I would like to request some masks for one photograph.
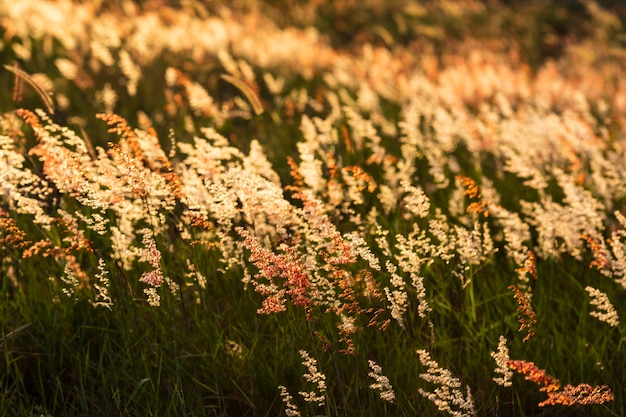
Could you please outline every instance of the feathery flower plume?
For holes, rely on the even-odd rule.
[[[508,387],[512,385],[511,379],[513,375],[511,370],[508,365],[509,360],[510,361],[508,348],[506,347],[507,339],[502,335],[500,335],[497,351],[491,353],[492,358],[495,360],[497,366],[494,372],[497,374],[501,374],[502,376],[492,378],[494,382],[501,386]]]
[[[601,404],[615,400],[614,399],[614,395],[610,387],[603,385],[593,387],[587,384],[580,384],[575,386],[567,384],[562,391],[548,393],[549,398],[538,405],[541,407],[552,405],[560,405],[571,406],[577,404],[584,405]]]
[[[399,268],[410,274],[412,287],[417,291],[418,309],[418,315],[423,318],[432,310],[426,300],[426,290],[421,270],[424,263],[432,262],[430,239],[426,236],[425,231],[421,230],[414,224],[414,228],[407,238],[401,235],[396,236],[397,243],[396,246],[398,253],[396,257]]]
[[[611,256],[602,238],[595,238],[587,234],[583,234],[582,239],[586,241],[590,247],[593,253],[594,259],[589,266],[591,268],[595,268],[604,274],[608,273],[610,275],[613,269],[612,266]]]
[[[403,205],[408,211],[410,213],[420,218],[424,218],[428,216],[430,209],[430,201],[429,199],[421,188],[411,186],[408,182],[402,182],[401,185],[406,194],[403,199]]]
[[[461,390],[461,383],[459,379],[452,376],[452,373],[447,369],[441,368],[437,362],[432,360],[428,352],[424,350],[417,350],[421,364],[428,368],[426,373],[420,374],[420,378],[439,386],[432,392],[427,391],[421,388],[419,390],[420,394],[434,403],[440,411],[444,411],[455,417],[462,417],[475,415],[474,405],[469,387],[467,387],[467,394],[465,397]]]
[[[561,170],[554,168],[554,174],[565,195],[562,204],[553,201],[553,197],[549,195],[543,196],[539,202],[533,202],[521,201],[522,210],[528,217],[528,222],[535,227],[538,237],[538,252],[544,258],[555,258],[564,253],[568,253],[578,260],[582,260],[581,255],[583,244],[580,237],[584,235],[594,236],[603,230],[605,217],[604,212],[605,206],[592,196],[591,192],[575,184],[573,180]]]
[[[419,317],[424,318],[426,317],[426,313],[433,311],[426,300],[426,289],[423,282],[425,280],[422,276],[412,273],[411,274],[411,282],[413,287],[417,292],[416,294],[418,302],[418,313]]]
[[[317,361],[309,356],[307,352],[303,350],[299,350],[300,355],[303,360],[302,364],[307,368],[307,372],[303,376],[306,381],[316,385],[316,387],[313,391],[305,392],[302,391],[298,393],[308,402],[315,403],[319,406],[323,406],[325,402],[326,388],[326,376],[318,370]]]
[[[66,285],[62,290],[62,291],[66,296],[71,297],[73,296],[75,291],[79,286],[79,282],[72,267],[72,263],[68,261],[65,265],[64,270],[64,274],[60,276],[60,280]]]
[[[403,278],[396,273],[397,267],[389,261],[386,264],[386,269],[391,275],[391,283],[392,289],[385,287],[384,290],[390,304],[391,314],[394,319],[399,323],[401,327],[404,327],[404,320],[403,316],[407,309],[408,305],[408,296],[406,290],[406,285]]]
[[[96,92],[95,96],[97,102],[101,104],[104,108],[104,113],[110,114],[114,112],[115,106],[118,100],[118,96],[116,91],[112,87],[110,83],[105,83],[102,90]]]
[[[561,382],[557,379],[550,375],[544,370],[540,369],[532,362],[521,360],[511,360],[506,363],[513,370],[524,375],[526,380],[533,382],[539,385],[543,385],[539,390],[548,393],[548,399],[538,404],[541,407],[552,405],[562,405],[571,406],[577,404],[583,405],[596,404],[602,404],[614,400],[614,396],[609,386],[603,385],[593,387],[587,384],[580,384],[576,386],[567,384],[561,391]]]
[[[6,250],[10,248],[22,248],[28,246],[30,242],[26,240],[27,235],[24,231],[20,229],[15,219],[11,218],[8,213],[4,209],[0,208],[0,244],[3,250]]]
[[[540,391],[547,392],[557,392],[561,386],[561,382],[557,379],[548,374],[545,370],[540,369],[532,362],[521,360],[509,360],[507,363],[508,367],[519,373],[525,375],[525,379],[539,385],[543,385],[540,389]]]
[[[126,84],[127,90],[130,96],[136,96],[138,83],[142,76],[140,66],[135,63],[132,58],[129,52],[125,49],[121,49],[119,53],[119,66],[122,72],[126,79]]]
[[[351,188],[354,188],[354,194],[361,191],[366,190],[370,193],[373,193],[377,187],[376,183],[372,177],[364,171],[361,167],[357,166],[348,166],[341,169],[344,178],[344,182]]]
[[[289,296],[294,305],[307,307],[312,303],[307,293],[310,285],[307,269],[304,263],[290,247],[285,254],[277,254],[263,247],[248,231],[237,227],[237,232],[244,238],[243,245],[251,251],[249,259],[259,270],[252,282],[257,292],[266,297],[262,303],[263,307],[257,311],[261,314],[269,314],[285,310],[285,296]]]
[[[467,210],[468,213],[481,213],[485,215],[485,217],[489,216],[489,212],[487,208],[489,204],[488,202],[484,201],[481,191],[480,187],[475,183],[475,181],[468,177],[459,175],[455,178],[457,178],[465,188],[465,193],[469,198],[470,200],[474,200],[468,205]]]
[[[532,277],[534,281],[537,280],[536,258],[534,254],[531,250],[527,250],[527,255],[524,261],[523,266],[517,269],[518,277],[520,283],[519,287],[527,296],[527,298],[532,296],[532,290],[530,286],[530,280],[528,276]]]
[[[290,395],[285,386],[281,385],[277,387],[282,391],[280,393],[282,400],[286,405],[285,414],[289,417],[300,417],[301,415],[296,405],[292,403],[293,396]]]
[[[590,304],[596,307],[599,311],[591,311],[589,314],[608,324],[612,327],[615,327],[619,325],[619,317],[617,312],[605,293],[588,285],[585,289],[591,298]]]
[[[382,374],[382,368],[372,360],[369,360],[368,363],[370,371],[367,375],[375,381],[375,382],[369,386],[371,389],[380,391],[380,398],[388,402],[393,403],[395,399],[395,394],[393,388],[390,383],[388,378]]]
[[[456,249],[461,265],[467,269],[472,265],[479,265],[482,261],[486,260],[489,254],[483,246],[482,236],[479,222],[474,222],[474,226],[471,231],[464,227],[455,225],[454,229],[456,236],[455,243]]]
[[[162,272],[160,264],[161,260],[161,253],[157,247],[151,232],[145,229],[140,232],[143,233],[142,242],[146,248],[141,250],[141,260],[144,261],[149,262],[153,269],[153,270],[144,272],[140,278],[140,282],[146,283],[149,287],[144,289],[144,293],[148,296],[147,302],[152,306],[160,306],[160,297],[156,290],[160,287],[164,280],[163,272]]]
[[[616,211],[613,213],[621,226],[621,228],[612,232],[611,237],[607,242],[611,248],[611,252],[610,269],[602,269],[601,272],[605,275],[613,278],[622,288],[626,290],[626,218],[620,211]]]
[[[525,342],[531,338],[534,334],[534,328],[537,322],[536,315],[531,306],[528,298],[515,284],[507,287],[515,293],[514,297],[518,304],[518,315],[517,319],[520,324],[520,332],[526,329],[527,333],[523,340]]]
[[[100,258],[98,261],[98,272],[96,275],[96,279],[93,283],[93,286],[96,292],[95,296],[95,300],[91,302],[94,307],[104,307],[110,310],[113,305],[109,292],[109,283],[108,272],[106,269],[106,265],[104,260]]]
[[[505,245],[505,250],[508,257],[512,259],[514,263],[520,267],[524,265],[529,256],[529,248],[524,242],[530,241],[531,237],[530,228],[528,224],[522,221],[518,213],[511,212],[498,205],[490,205],[489,208],[492,217],[496,218],[498,223],[502,228]]]
[[[366,241],[357,233],[349,233],[345,235],[346,240],[349,242],[352,253],[359,255],[362,259],[367,261],[370,268],[377,271],[381,270],[379,259],[371,252]]]
[[[455,234],[451,233],[451,226],[446,215],[442,213],[440,208],[436,209],[435,217],[429,220],[429,231],[439,242],[438,246],[431,242],[428,246],[430,261],[431,263],[438,259],[448,262],[455,257],[456,239]]]

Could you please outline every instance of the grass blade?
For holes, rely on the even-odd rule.
[[[33,324],[31,323],[27,323],[7,333],[4,337],[0,339],[0,344],[2,344],[7,340],[17,333],[31,326]]]
[[[4,65],[5,69],[11,72],[24,81],[31,85],[33,88],[42,99],[47,109],[50,114],[54,114],[55,110],[53,101],[45,90],[27,73],[15,66]]]
[[[223,74],[219,76],[227,82],[231,84],[240,90],[246,97],[253,107],[255,114],[258,115],[262,114],[264,111],[263,107],[259,99],[249,86],[239,79],[227,74]]]

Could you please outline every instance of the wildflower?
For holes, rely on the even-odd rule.
[[[186,92],[189,100],[189,104],[195,116],[210,116],[218,113],[217,107],[214,104],[214,100],[209,94],[199,83],[188,81],[185,85]]]
[[[386,265],[386,269],[391,275],[391,285],[393,289],[388,288],[384,288],[385,293],[390,304],[391,312],[392,317],[397,320],[401,327],[404,327],[404,321],[403,316],[407,309],[408,305],[408,296],[406,292],[406,285],[403,278],[396,273],[397,267],[388,261]]]
[[[402,183],[405,192],[407,193],[403,200],[404,207],[412,214],[418,217],[423,218],[428,216],[430,208],[430,201],[421,188],[414,187],[406,183]]]
[[[530,241],[531,237],[530,228],[528,224],[522,221],[518,213],[511,212],[498,205],[490,205],[489,208],[491,216],[497,219],[497,222],[502,228],[505,244],[505,250],[509,258],[517,265],[522,268],[528,258],[529,248],[524,242]]]
[[[398,197],[393,189],[389,186],[385,184],[382,184],[378,187],[379,191],[377,195],[377,198],[383,208],[383,210],[386,214],[390,214],[394,210],[398,204]],[[386,170],[386,176],[390,176],[389,175],[390,170]]]
[[[525,342],[531,338],[534,334],[534,327],[537,322],[536,314],[531,307],[529,297],[513,284],[507,288],[511,290],[516,294],[514,296],[518,304],[518,316],[517,318],[520,324],[520,332],[527,329],[527,333],[523,340]]]
[[[242,345],[232,340],[226,339],[224,344],[225,350],[230,362],[234,366],[240,370],[244,369],[242,368],[245,364],[248,353],[246,348]]]
[[[538,278],[536,266],[536,261],[534,253],[530,250],[528,250],[526,259],[524,261],[523,266],[517,269],[518,274],[518,278],[520,282],[520,288],[528,293],[532,290],[529,285],[530,281],[527,275],[529,275],[535,280]]]
[[[346,240],[349,242],[352,252],[359,255],[362,259],[366,260],[371,268],[377,271],[381,271],[379,260],[369,249],[365,240],[360,236],[356,233],[349,233],[345,235]]]
[[[270,250],[263,247],[248,231],[238,228],[237,231],[244,239],[243,245],[251,251],[249,259],[259,270],[252,282],[257,292],[266,297],[262,308],[257,311],[262,314],[268,314],[285,310],[285,295],[289,296],[294,304],[303,307],[308,307],[311,303],[308,293],[310,281],[306,265],[291,248],[284,254],[276,254]]]
[[[344,197],[341,199],[347,201],[355,205],[361,205],[364,203],[363,194],[363,190],[367,189],[369,192],[373,192],[377,188],[376,184],[370,176],[358,166],[349,166],[341,169],[344,188]]]
[[[502,334],[499,339],[498,347],[496,352],[491,352],[491,356],[495,361],[497,366],[494,372],[503,376],[498,377],[493,377],[493,381],[502,386],[507,387],[512,385],[511,379],[513,375],[511,370],[508,365],[508,361],[510,360],[509,355],[508,349],[506,345],[507,340]]]
[[[59,58],[55,60],[55,65],[63,77],[64,78],[70,80],[74,80],[77,75],[79,70],[79,66],[74,62],[68,59],[64,58]]]
[[[282,401],[286,404],[286,408],[285,413],[288,417],[300,417],[300,413],[297,406],[291,402],[293,398],[284,386],[281,385],[277,387],[281,390],[280,394],[282,398]]]
[[[96,279],[93,284],[93,286],[96,291],[95,300],[91,303],[95,307],[104,307],[111,310],[113,303],[110,297],[109,290],[109,285],[108,272],[106,269],[106,265],[104,260],[100,258],[98,261],[98,272],[96,275]]]
[[[140,278],[140,282],[146,283],[150,287],[144,289],[144,293],[148,296],[148,303],[152,306],[160,306],[160,298],[156,291],[161,285],[165,279],[160,265],[161,259],[161,253],[158,249],[154,240],[152,234],[148,229],[142,230],[143,236],[142,242],[146,248],[141,250],[141,260],[149,262],[153,269],[153,270],[144,272]]]
[[[431,309],[426,300],[426,290],[423,282],[424,278],[421,274],[421,267],[425,260],[421,257],[430,252],[430,241],[426,236],[424,231],[420,231],[415,225],[414,230],[410,235],[408,239],[401,235],[396,236],[397,243],[396,246],[399,252],[396,256],[399,267],[410,274],[412,287],[417,291],[418,307],[418,315],[423,318]]]
[[[440,367],[436,361],[432,360],[428,352],[424,350],[418,350],[419,359],[422,365],[428,368],[426,373],[420,374],[420,378],[439,386],[432,393],[421,388],[419,390],[420,394],[434,403],[440,411],[444,411],[455,417],[473,416],[475,413],[474,405],[469,387],[467,387],[467,394],[465,397],[460,389],[462,384],[459,379],[452,376],[452,374],[449,370]]]
[[[275,76],[269,72],[265,72],[263,75],[263,79],[271,94],[275,96],[279,95],[282,91],[284,87],[285,83],[285,79],[279,76]]]
[[[465,188],[465,194],[472,200],[476,200],[471,202],[467,208],[468,213],[482,213],[486,216],[490,215],[487,209],[489,202],[484,200],[480,188],[471,178],[458,175],[456,179],[460,181]]]
[[[614,400],[614,395],[610,387],[603,385],[593,387],[587,384],[580,384],[575,386],[567,384],[562,391],[556,392],[552,392],[548,394],[549,398],[538,405],[542,407],[549,405],[560,405],[571,406],[577,404],[585,405],[596,404],[602,404]]]
[[[74,295],[75,289],[79,287],[79,282],[77,278],[74,270],[73,270],[71,262],[67,261],[64,267],[64,275],[61,275],[60,280],[67,286],[62,289],[62,291],[66,296],[71,297]]]
[[[15,219],[9,217],[9,213],[4,210],[5,209],[0,208],[0,244],[3,250],[14,247],[17,248],[21,248],[28,246],[29,242],[26,239],[27,235],[24,231],[20,229]]]
[[[271,164],[265,155],[262,147],[258,140],[254,139],[250,143],[250,149],[249,154],[244,161],[244,168],[248,171],[253,172],[261,176],[275,184],[280,186],[280,179],[277,173],[273,169]]]
[[[524,375],[526,380],[533,382],[539,385],[544,385],[539,390],[547,393],[556,392],[561,388],[561,382],[557,379],[548,374],[545,370],[540,369],[532,362],[521,360],[511,360],[507,362],[508,367]]]
[[[451,232],[451,228],[446,215],[442,213],[438,207],[434,218],[429,220],[429,231],[439,242],[438,246],[433,244],[428,249],[432,251],[430,254],[432,260],[439,258],[446,262],[447,262],[454,258],[456,243],[456,236]]]
[[[612,327],[619,325],[619,317],[617,312],[605,293],[602,292],[588,285],[585,289],[592,299],[590,304],[596,307],[599,311],[591,311],[589,314],[608,324]]]
[[[427,301],[426,300],[426,291],[425,287],[423,283],[424,279],[423,277],[414,273],[410,273],[412,286],[416,290],[416,294],[418,302],[418,313],[419,317],[424,318],[426,317],[426,313],[430,312],[432,310]]]
[[[601,404],[613,400],[614,396],[609,386],[604,385],[593,387],[587,384],[580,384],[576,386],[567,384],[561,391],[561,382],[557,379],[551,376],[544,370],[540,369],[532,362],[521,360],[512,360],[507,362],[508,366],[512,369],[520,373],[525,375],[525,379],[533,382],[539,385],[544,385],[539,390],[548,393],[548,399],[539,403],[540,407],[551,405],[564,405],[571,406],[577,404],[585,405],[592,404]]]
[[[369,386],[371,389],[380,391],[380,398],[388,402],[393,403],[395,399],[395,394],[393,388],[390,383],[388,378],[382,374],[382,368],[372,360],[369,360],[368,363],[370,371],[367,375],[375,381],[375,382]]]
[[[142,76],[141,72],[141,68],[134,62],[129,52],[125,49],[121,49],[119,53],[119,66],[123,74],[126,78],[127,82],[126,84],[127,90],[130,96],[135,96],[137,91],[137,87],[138,83]]]
[[[523,184],[538,190],[542,190],[548,187],[548,180],[547,176],[543,171],[543,167],[539,166],[538,161],[533,161],[532,156],[528,151],[528,144],[520,140],[520,132],[514,132],[515,127],[522,132],[530,129],[516,121],[512,121],[505,125],[507,131],[499,150],[505,160],[505,170],[514,174],[519,178],[524,180]],[[541,144],[533,143],[531,149],[541,149]],[[528,132],[527,134],[531,135],[535,132]]]
[[[302,364],[307,368],[307,372],[303,376],[306,381],[316,385],[316,389],[309,392],[299,392],[306,402],[316,403],[319,407],[325,404],[326,383],[326,376],[318,370],[317,361],[309,356],[307,352],[303,350],[299,350],[300,355],[303,360]]]
[[[563,205],[555,202],[548,196],[543,197],[540,202],[521,202],[522,210],[529,218],[528,222],[535,227],[538,234],[539,252],[543,258],[554,258],[559,256],[563,253],[568,253],[575,258],[580,260],[583,243],[580,238],[581,235],[596,236],[603,228],[603,205],[593,197],[589,191],[573,184],[571,179],[566,179],[565,174],[561,173],[557,177],[566,195]]]
[[[104,113],[110,114],[114,112],[115,106],[118,101],[118,96],[116,91],[112,87],[110,83],[105,83],[102,90],[97,91],[95,95],[96,101],[102,105],[104,109]]]
[[[371,120],[365,119],[351,106],[345,106],[341,108],[343,110],[352,134],[351,137],[355,145],[355,149],[363,149],[364,144],[366,139],[374,143],[380,143],[380,138]]]
[[[87,227],[100,235],[104,235],[107,231],[106,225],[109,223],[109,219],[105,219],[101,214],[97,213],[92,213],[90,218],[79,212],[75,212],[76,217],[77,217],[87,225]]]
[[[586,234],[582,234],[582,239],[586,241],[590,247],[593,253],[594,259],[590,264],[589,267],[598,269],[602,273],[611,275],[612,271],[612,267],[611,256],[607,249],[603,239],[601,237],[595,238]]]
[[[147,297],[147,301],[148,305],[155,307],[161,306],[160,305],[160,297],[156,290],[157,289],[153,287],[149,287],[144,289],[144,293],[145,293]]]
[[[318,150],[319,142],[305,141],[307,142],[299,142],[297,145],[301,162],[299,166],[299,172],[302,176],[305,184],[314,192],[319,192],[327,185],[322,170],[322,161],[316,158],[315,154]]]
[[[206,276],[198,271],[188,258],[186,261],[188,272],[186,275],[191,281],[195,281],[202,290],[206,289],[207,280]]]
[[[611,239],[607,240],[610,246],[612,255],[610,263],[610,270],[602,269],[601,272],[605,275],[612,276],[616,283],[620,284],[626,290],[626,229],[626,218],[618,210],[613,213],[620,224],[621,228],[612,232]]]
[[[475,221],[473,230],[470,231],[464,227],[455,225],[454,228],[456,236],[455,242],[456,246],[456,250],[459,256],[462,265],[466,266],[479,264],[486,259],[486,253],[484,252],[482,238],[480,230],[480,224]]]

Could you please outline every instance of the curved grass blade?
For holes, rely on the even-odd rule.
[[[0,344],[4,344],[7,340],[16,334],[29,327],[33,324],[31,323],[27,323],[23,325],[7,333],[6,333],[4,337],[0,338]]]
[[[262,114],[264,111],[263,107],[259,99],[255,93],[244,82],[237,78],[227,74],[223,74],[219,76],[227,82],[231,84],[240,90],[246,97],[253,107],[255,114],[258,115]]]
[[[24,81],[31,85],[33,88],[42,99],[47,109],[50,114],[54,114],[55,110],[53,101],[45,90],[27,73],[20,69],[15,66],[4,65],[5,69],[11,72]]]

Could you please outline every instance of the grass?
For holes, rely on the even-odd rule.
[[[625,296],[624,145],[624,8],[616,2],[407,2],[295,1],[210,3],[195,2],[83,2],[30,0],[0,7],[0,60],[8,65],[0,73],[0,247],[2,300],[0,304],[0,414],[38,416],[262,416],[279,415],[328,416],[445,415],[518,416],[625,415],[626,399],[622,382]],[[595,305],[586,287],[598,288],[611,304]],[[497,364],[493,356],[502,340],[508,350]],[[493,380],[511,370],[510,385]]]

